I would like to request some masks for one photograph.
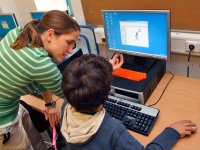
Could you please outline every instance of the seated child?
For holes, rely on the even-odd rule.
[[[64,112],[61,127],[61,131],[66,141],[67,148],[71,150],[131,150],[142,150],[146,149],[153,150],[167,150],[171,149],[174,144],[182,137],[186,135],[190,135],[196,131],[196,126],[189,120],[185,120],[177,122],[168,127],[158,136],[150,143],[145,148],[131,135],[129,133],[125,127],[122,122],[115,119],[110,116],[103,107],[105,102],[108,98],[109,92],[111,88],[112,74],[112,66],[106,59],[92,55],[83,55],[83,56],[75,60],[68,65],[63,75],[63,81],[62,88],[67,99],[67,104],[64,109]]]

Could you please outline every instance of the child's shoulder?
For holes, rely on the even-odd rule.
[[[112,141],[114,141],[118,139],[121,135],[122,134],[125,132],[127,132],[127,130],[121,121],[118,120],[113,118],[106,112],[104,119],[98,131],[98,136],[102,137],[106,137],[106,139],[112,139]]]

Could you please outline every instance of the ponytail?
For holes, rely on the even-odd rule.
[[[37,47],[41,47],[43,46],[40,36],[39,30],[37,30],[36,25],[37,25],[39,21],[37,20],[33,20],[29,22],[28,22],[21,31],[21,32],[18,36],[14,43],[10,46],[13,49],[18,50],[24,47],[30,47],[28,48]]]
[[[80,27],[76,21],[66,14],[61,11],[56,10],[52,10],[48,12],[38,21],[39,20],[33,20],[26,24],[24,28],[19,35],[15,41],[10,47],[16,50],[16,49],[20,49],[24,47],[30,47],[28,48],[39,47],[43,47],[43,43],[41,39],[41,34],[49,29],[53,29],[56,35],[60,35],[74,32],[75,31],[80,31]]]

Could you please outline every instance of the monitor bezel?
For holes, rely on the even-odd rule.
[[[36,19],[34,18],[33,18],[32,14],[35,13],[36,15],[36,13],[40,14],[38,13],[43,13],[43,15],[48,11],[31,11],[30,13],[31,19]]]
[[[0,16],[6,16],[11,17],[12,20],[14,24],[15,28],[20,25],[18,23],[18,22],[14,13],[0,13]],[[0,40],[2,40],[6,35],[4,37],[0,37]],[[7,33],[11,30],[13,29],[9,29],[9,31]]]
[[[19,25],[17,21],[16,17],[14,13],[0,13],[1,16],[11,16],[16,27]]]
[[[108,50],[120,53],[124,53],[129,55],[145,57],[149,57],[159,59],[166,60],[170,60],[171,54],[170,56],[171,48],[170,33],[171,33],[170,31],[171,27],[170,20],[170,10],[102,10],[104,26],[104,30],[106,43],[108,43],[108,39],[106,38],[107,36],[107,31],[105,25],[106,27],[105,22],[104,13],[107,12],[134,12],[138,13],[136,12],[142,13],[140,12],[153,13],[165,13],[167,16],[167,37],[168,35],[167,42],[167,56],[165,57],[163,57],[159,55],[149,54],[137,52],[131,52],[127,50],[117,49],[108,48]]]

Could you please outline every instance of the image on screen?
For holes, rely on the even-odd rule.
[[[161,59],[168,59],[170,50],[169,42],[170,24],[170,12],[167,10],[143,10],[103,10],[104,26],[108,48],[109,50],[113,50],[118,52],[125,53],[138,56],[158,58]]]
[[[17,27],[18,26],[18,22],[17,21],[14,13],[0,13],[0,39],[3,39],[6,34],[11,30]]]

